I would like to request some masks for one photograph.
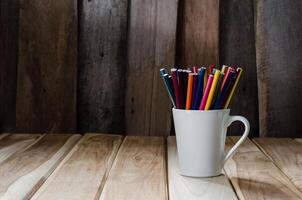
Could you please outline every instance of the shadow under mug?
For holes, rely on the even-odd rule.
[[[230,109],[218,110],[185,110],[172,108],[176,136],[180,173],[181,175],[193,177],[206,177],[217,176],[221,174],[223,165],[234,153],[242,142],[247,138],[250,128],[248,120],[241,116],[229,116]],[[227,128],[233,121],[240,121],[245,125],[245,130],[243,134],[236,144],[231,148],[227,154],[224,153],[225,143]]]

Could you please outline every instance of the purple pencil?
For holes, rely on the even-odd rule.
[[[173,83],[173,87],[176,103],[176,108],[179,109],[180,107],[179,92],[178,82],[177,75],[177,69],[173,68],[171,70],[172,81]]]

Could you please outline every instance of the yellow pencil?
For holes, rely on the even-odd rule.
[[[215,72],[213,80],[209,94],[206,102],[205,109],[205,110],[209,110],[212,103],[213,96],[215,91],[219,76],[220,72],[221,71],[216,69]]]
[[[228,98],[225,104],[224,109],[227,109],[229,105],[230,101],[237,86],[240,78],[242,74],[243,70],[242,68],[238,68],[237,70],[239,71],[238,74],[238,75],[231,91],[229,96],[228,97]]]
[[[221,73],[224,73],[226,68],[228,67],[225,65],[223,65],[221,71]]]

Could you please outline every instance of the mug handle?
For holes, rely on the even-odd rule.
[[[224,163],[234,154],[237,149],[243,142],[247,137],[249,133],[250,127],[250,125],[248,121],[245,117],[241,116],[230,116],[226,124],[225,123],[225,128],[229,127],[234,121],[239,121],[243,123],[245,127],[245,130],[243,134],[239,140],[236,143],[229,151],[226,155],[224,159]]]

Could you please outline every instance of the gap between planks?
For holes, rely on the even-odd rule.
[[[154,137],[146,136],[148,137],[136,136],[127,136],[124,140],[119,150],[109,174],[103,190],[101,194],[100,200],[122,199],[141,200],[141,199],[150,200],[156,199],[161,200],[167,199],[166,159],[165,158],[165,141],[163,137]]]
[[[299,142],[289,138],[255,138],[253,141],[266,156],[271,159],[274,164],[280,169],[297,188],[302,192],[302,168],[300,164],[302,161],[302,146]]]
[[[111,167],[122,141],[123,136],[118,135],[94,134],[86,134],[73,148],[58,166],[55,170],[33,197],[32,200],[39,199],[51,200],[54,199],[77,200],[85,199],[90,200],[98,199],[101,193]]]
[[[167,171],[168,169],[168,174],[169,200],[182,200],[186,199],[195,200],[206,200],[211,199],[211,200],[234,199],[238,199],[227,177],[223,174],[219,175],[221,176],[206,178],[200,178],[184,177],[179,174],[179,168],[177,155],[177,151],[176,140],[175,136],[170,136],[167,140],[167,149],[168,151],[167,156],[168,164]]]
[[[270,159],[266,157],[251,140],[247,139],[239,148],[237,152],[227,161],[224,167],[225,171],[227,175],[230,179],[236,191],[238,196],[240,200],[253,199],[301,199],[302,197],[301,193],[297,189],[288,179],[275,165]],[[227,137],[226,142],[226,149],[229,150],[240,137]]]
[[[47,134],[36,140],[32,145],[13,155],[0,164],[0,199],[3,200],[13,200],[29,199],[43,183],[78,140],[81,136],[80,135],[62,134]]]

